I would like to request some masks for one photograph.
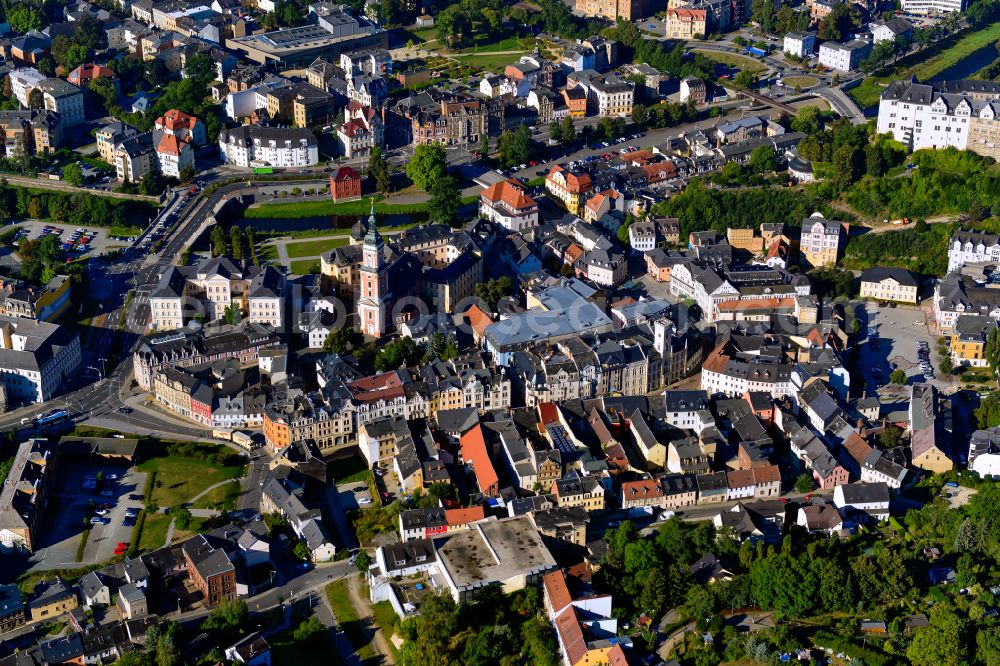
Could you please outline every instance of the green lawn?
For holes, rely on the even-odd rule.
[[[754,59],[746,56],[725,52],[719,52],[711,50],[692,49],[692,51],[699,53],[707,58],[725,65],[758,74],[767,70],[766,66]]]
[[[145,520],[139,541],[138,547],[141,552],[147,552],[162,547],[164,544],[171,520],[170,516],[166,514],[159,513],[155,514],[147,514]]]
[[[348,589],[346,580],[342,579],[329,584],[325,589],[326,594],[338,622],[358,656],[363,662],[378,663],[379,656],[367,636],[364,622],[359,618],[350,601]]]
[[[287,255],[291,259],[303,257],[314,257],[325,253],[337,247],[347,245],[350,237],[346,236],[341,237],[289,243],[286,246]]]
[[[108,229],[108,236],[119,236],[123,237],[138,236],[142,233],[142,228],[135,226],[113,226]]]
[[[334,459],[328,461],[328,467],[333,478],[333,482],[339,484],[346,484],[366,480],[371,472],[367,464],[366,460],[359,455],[353,455],[349,457]]]
[[[221,510],[234,510],[241,491],[241,486],[239,482],[235,480],[231,482],[218,487],[211,490],[191,505],[196,508],[217,508]]]
[[[531,50],[538,41],[531,38],[524,38],[524,45],[521,38],[515,37],[509,37],[495,42],[490,35],[481,35],[482,39],[474,46],[457,50],[454,54],[470,54],[501,51],[523,51],[527,49]],[[510,61],[515,62],[516,58]]]
[[[437,28],[432,27],[409,31],[412,36],[420,43],[438,40],[438,33]]]
[[[819,82],[815,77],[799,75],[800,76],[787,76],[782,79],[786,87],[794,88],[798,86],[803,89],[815,85]]]
[[[372,605],[375,622],[384,632],[387,638],[394,633],[395,628],[401,620],[388,601],[383,601]]]
[[[914,74],[921,82],[926,82],[939,73],[956,64],[974,52],[1000,39],[1000,22],[995,22],[980,30],[971,32],[959,36],[946,39],[925,50],[902,59],[898,64],[881,71],[878,78],[883,82],[907,78]]]
[[[196,459],[174,456],[166,456],[149,460],[139,465],[139,470],[146,472],[156,471],[157,475],[152,494],[152,500],[162,507],[172,507],[186,502],[206,488],[224,480],[238,478],[244,474],[243,465],[223,466]]]
[[[883,87],[878,81],[872,78],[867,78],[858,86],[846,92],[862,109],[878,105]]]
[[[81,156],[79,160],[92,167],[105,171],[112,172],[116,171],[115,167],[102,160],[101,159],[89,156]]]
[[[307,275],[313,272],[314,265],[318,269],[320,266],[320,261],[315,259],[305,259],[301,260],[291,261],[289,265],[289,269],[293,274],[300,275]]]
[[[257,255],[260,261],[263,261],[271,263],[277,263],[279,258],[276,246],[272,244],[263,244],[258,246]]]
[[[519,53],[499,54],[457,54],[453,56],[456,60],[467,66],[475,67],[495,72],[501,72],[505,69],[507,65],[517,62],[521,55],[528,53],[526,52],[517,52]]]

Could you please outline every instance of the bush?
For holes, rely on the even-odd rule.
[[[867,666],[888,666],[893,660],[887,655],[866,646],[860,646],[827,630],[819,630],[815,635],[813,641],[816,646],[831,649],[836,653],[842,653],[856,660],[862,661]]]

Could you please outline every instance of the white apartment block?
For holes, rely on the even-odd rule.
[[[848,72],[855,70],[860,66],[861,61],[871,53],[872,45],[864,40],[854,40],[844,44],[831,41],[826,42],[821,45],[819,51],[819,64],[830,69]]]
[[[246,168],[254,166],[269,166],[289,168],[310,166],[318,163],[319,159],[317,139],[311,131],[304,129],[284,128],[267,128],[254,125],[249,125],[221,132],[219,136],[219,144],[221,156],[226,163]]]
[[[591,83],[589,96],[596,100],[597,113],[601,117],[627,117],[631,115],[633,106],[634,92],[632,85],[616,79],[606,79],[604,80],[595,80]]]
[[[783,51],[796,57],[803,58],[810,56],[816,51],[816,34],[811,32],[788,32],[784,38]]]
[[[1000,84],[990,81],[962,80],[924,84],[908,81],[894,81],[884,90],[880,101],[877,128],[878,133],[890,133],[899,141],[914,151],[925,148],[944,148],[950,146],[960,150],[968,149],[984,155],[995,156],[999,147],[993,138],[1000,123],[997,118],[996,103],[1000,98]]]
[[[11,86],[12,94],[24,108],[28,108],[28,98],[32,89],[47,78],[35,69],[28,67],[14,69],[9,75]]]
[[[0,315],[0,383],[5,391],[8,405],[19,403],[43,403],[52,399],[65,378],[75,375],[81,362],[81,349],[78,335],[70,329],[59,325],[22,318]]]
[[[948,255],[949,259],[948,272],[960,270],[965,264],[971,264],[991,262],[1000,262],[1000,236],[993,234],[974,231],[966,231],[959,229],[954,232],[950,243]]]
[[[967,0],[902,0],[902,10],[907,13],[923,15],[935,13],[934,14],[965,11],[967,4]]]

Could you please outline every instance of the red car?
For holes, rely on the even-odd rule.
[[[788,498],[783,497],[779,497],[781,498],[778,498],[781,503],[788,503]]]

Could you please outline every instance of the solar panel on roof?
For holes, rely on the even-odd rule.
[[[575,447],[569,439],[568,435],[563,427],[559,425],[550,425],[547,429],[557,449],[565,453],[571,453],[575,451]]]

